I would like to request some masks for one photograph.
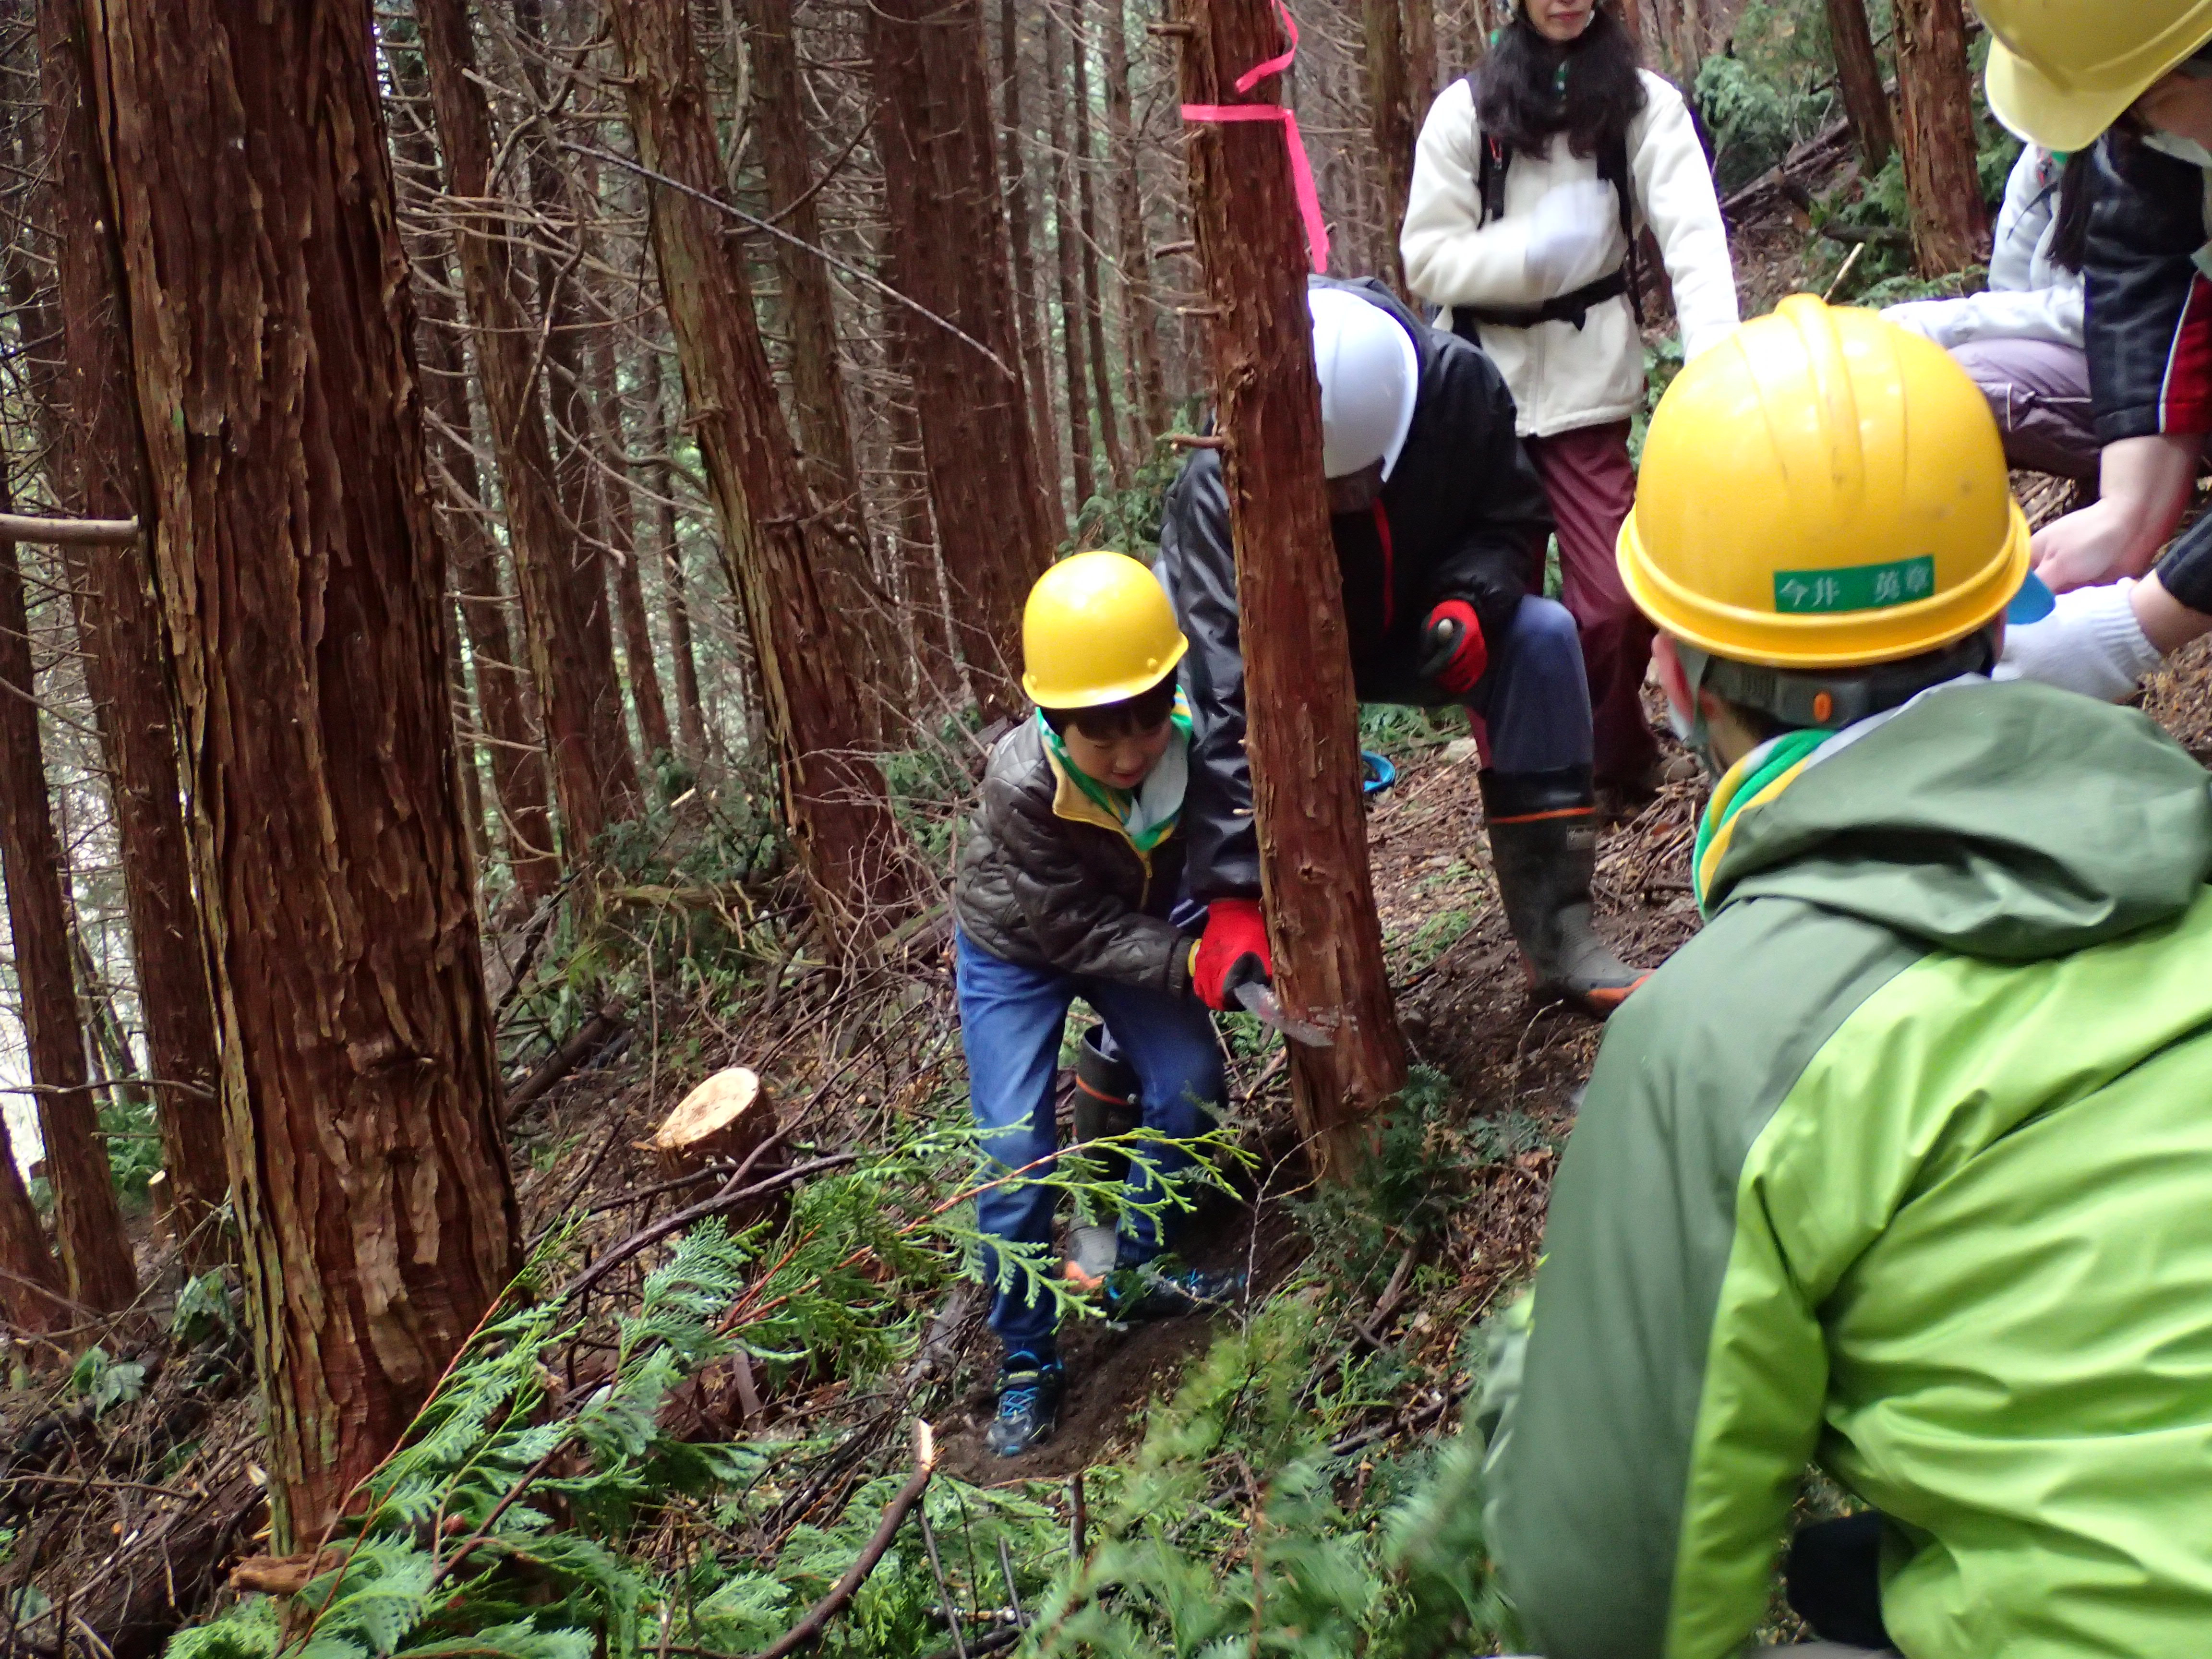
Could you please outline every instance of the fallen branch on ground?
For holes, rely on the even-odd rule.
[[[928,1485],[938,1459],[933,1432],[927,1422],[917,1419],[915,1429],[915,1469],[885,1510],[877,1529],[849,1570],[795,1626],[753,1659],[784,1659],[816,1642],[829,1623],[852,1599],[881,1559]]]

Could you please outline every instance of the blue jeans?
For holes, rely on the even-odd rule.
[[[1057,1146],[1054,1086],[1066,1015],[1078,995],[1096,1009],[1139,1079],[1146,1127],[1179,1141],[1206,1133],[1227,1101],[1224,1066],[1208,1012],[1194,999],[1000,960],[956,931],[957,985],[975,1115],[994,1172],[1030,1169],[1048,1176]],[[988,1188],[976,1200],[978,1227],[987,1239],[1042,1248],[1052,1242],[1055,1189],[1035,1181],[1013,1179]],[[1030,1282],[1018,1275],[994,1297],[989,1322],[1009,1352],[1050,1350],[1058,1312],[1048,1294],[1031,1301]],[[1122,1260],[1145,1260],[1163,1248],[1156,1220],[1133,1209],[1124,1211]],[[1189,1152],[1169,1144],[1146,1147],[1144,1160],[1170,1176],[1193,1162]],[[1127,1189],[1132,1200],[1147,1203],[1159,1196],[1154,1178],[1133,1162]],[[997,1255],[987,1244],[983,1266],[988,1276],[997,1273]]]
[[[1532,592],[1522,600],[1503,638],[1492,641],[1489,667],[1467,699],[1467,707],[1487,726],[1488,763],[1501,774],[1522,775],[1591,764],[1593,754],[1592,716],[1577,627],[1572,616],[1559,603]]]

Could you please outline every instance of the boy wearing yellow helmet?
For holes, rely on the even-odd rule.
[[[1055,1151],[1054,1084],[1064,1025],[1078,996],[1101,1014],[1136,1087],[1145,1127],[1159,1136],[1132,1165],[1108,1299],[1109,1316],[1127,1320],[1190,1311],[1233,1291],[1237,1281],[1180,1267],[1162,1255],[1162,1185],[1190,1161],[1179,1144],[1203,1133],[1226,1103],[1222,1060],[1207,1010],[1193,994],[1194,939],[1177,925],[1186,839],[1181,825],[1191,722],[1175,678],[1188,647],[1164,593],[1147,568],[1120,553],[1095,551],[1062,560],[1037,581],[1024,608],[1023,686],[1038,708],[996,744],[962,846],[954,890],[957,989],[974,1113],[1000,1179],[977,1196],[977,1226],[988,1238],[1024,1248],[1028,1272],[987,1250],[983,1270],[997,1286],[990,1322],[1004,1348],[997,1413],[988,1437],[994,1454],[1014,1456],[1050,1437],[1066,1380],[1054,1341],[1059,1304],[1036,1273],[1052,1240],[1054,1191],[1039,1182]],[[1094,1047],[1084,1055],[1088,1073],[1103,1058]]]
[[[2046,687],[1986,678],[2027,574],[2027,538],[1986,400],[1939,347],[1873,316],[1798,295],[1684,369],[1652,418],[1638,502],[1619,548],[1623,579],[1661,632],[1660,668],[1677,721],[1719,776],[1695,843],[1694,889],[1708,924],[1613,1017],[1561,1166],[1534,1294],[1509,1320],[1481,1409],[1486,1537],[1533,1647],[1553,1659],[1719,1659],[1739,1653],[1765,1613],[1773,1565],[1806,1465],[1817,1462],[1863,1510],[1799,1534],[1786,1572],[1791,1601],[1825,1638],[1925,1659],[2198,1654],[2212,1626],[2212,1525],[2202,1480],[2212,1436],[2212,798],[2204,770],[2145,717]]]

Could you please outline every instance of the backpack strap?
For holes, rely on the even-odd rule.
[[[1620,221],[1627,251],[1622,269],[1626,275],[1626,290],[1637,323],[1641,327],[1645,321],[1641,296],[1642,276],[1640,245],[1634,222],[1633,195],[1625,131],[1601,148],[1597,161],[1598,177],[1613,186],[1619,205]]]

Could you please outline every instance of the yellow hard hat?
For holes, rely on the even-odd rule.
[[[1920,654],[1972,633],[2003,613],[2027,574],[2029,528],[2011,494],[2000,438],[1983,392],[1942,348],[1865,310],[1834,308],[1803,294],[1785,299],[1774,314],[1749,322],[1682,369],[1653,413],[1644,452],[1638,500],[1618,541],[1618,563],[1631,597],[1658,627],[1681,641],[1734,661],[1778,668],[1825,670],[1883,663]]]
[[[1055,564],[1036,581],[1026,602],[1023,621],[1024,690],[1037,705],[1052,708],[1086,708],[1121,701],[1147,691],[1172,672],[1188,647],[1164,592],[1148,567],[1119,551],[1079,551]]]
[[[2031,142],[2061,152],[2085,149],[2152,86],[2212,40],[2212,0],[1977,0],[1977,8],[1994,37],[1987,69],[1987,94],[1991,111],[2011,131]]]

